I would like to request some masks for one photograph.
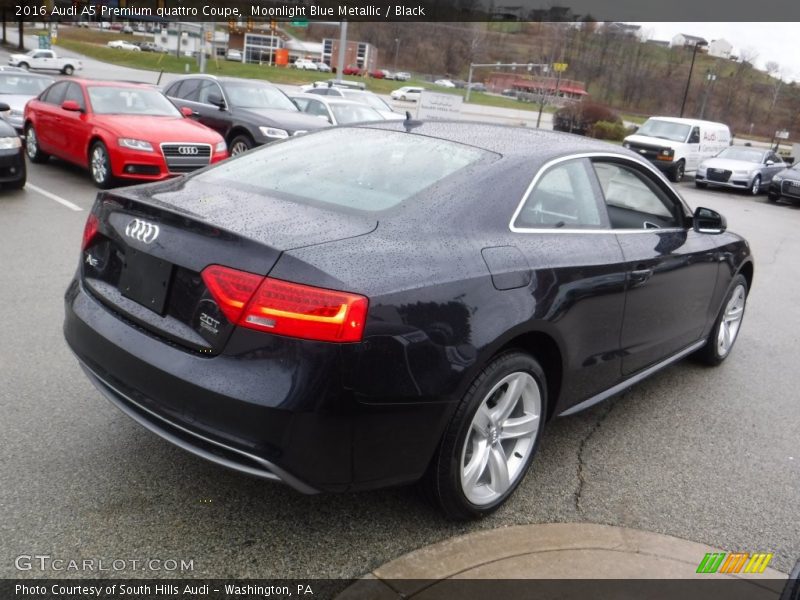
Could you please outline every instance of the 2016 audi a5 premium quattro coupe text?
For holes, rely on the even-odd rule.
[[[534,457],[546,420],[591,406],[690,353],[713,365],[726,359],[737,337],[754,268],[747,241],[726,230],[725,218],[710,209],[691,211],[656,168],[625,149],[569,135],[480,124],[405,122],[323,130],[274,144],[179,179],[100,193],[86,223],[79,269],[66,294],[65,337],[93,384],[114,404],[145,427],[192,453],[246,473],[283,482],[303,492],[358,490],[420,481],[431,499],[451,518],[478,517],[499,507],[519,484]]]

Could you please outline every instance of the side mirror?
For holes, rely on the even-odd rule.
[[[209,95],[207,100],[209,104],[216,106],[221,110],[224,110],[226,107],[225,101],[220,94],[213,93]]]
[[[10,110],[10,106],[6,103],[0,102],[0,112],[5,112]]]
[[[765,166],[772,166],[776,163],[772,160],[767,160],[765,164],[767,165]]]
[[[180,106],[180,111],[183,116],[186,117],[190,117],[194,116],[195,112],[189,107],[185,106],[181,107]]]
[[[699,207],[695,210],[693,217],[693,224],[694,230],[700,233],[719,234],[725,231],[727,227],[727,223],[725,217],[719,213],[711,209]]]
[[[81,108],[77,102],[73,100],[67,100],[62,103],[61,108],[64,110],[72,112],[82,112]]]

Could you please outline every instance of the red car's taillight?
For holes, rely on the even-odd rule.
[[[98,231],[99,221],[97,217],[94,213],[90,213],[85,224],[82,240],[81,248],[84,250],[89,246]]]
[[[230,321],[244,327],[292,337],[329,342],[357,342],[362,340],[369,299],[361,295],[325,289],[256,275],[216,265],[204,269],[202,275],[208,289]]]

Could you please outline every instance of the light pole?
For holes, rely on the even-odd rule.
[[[399,38],[395,38],[395,52],[393,68],[396,74],[396,71],[397,73],[399,52],[400,40]]]
[[[699,119],[703,120],[707,102],[710,95],[711,90],[717,77],[715,73],[708,71],[706,78],[708,82],[706,88],[703,99],[700,112]]]
[[[693,45],[692,61],[691,59],[690,69],[682,102],[680,113],[680,117],[683,117],[687,98],[691,81],[692,74],[697,52],[700,46],[706,46],[709,44],[704,41],[699,41]]]

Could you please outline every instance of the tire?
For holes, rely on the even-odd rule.
[[[406,101],[407,99],[405,95],[402,95],[400,98],[401,101]]]
[[[751,195],[756,196],[760,193],[761,189],[761,175],[756,175],[749,189]]]
[[[17,66],[25,70],[29,70],[29,64],[25,62],[22,62],[17,65]]]
[[[708,187],[708,184],[704,182],[695,181],[695,186],[700,189],[704,189]]]
[[[96,186],[101,189],[107,189],[113,186],[114,180],[111,168],[110,159],[107,148],[103,142],[97,141],[91,147],[89,154],[89,168],[90,174]]]
[[[685,166],[682,160],[675,165],[669,173],[669,180],[676,183],[681,182],[685,173]]]
[[[462,399],[444,433],[439,447],[421,483],[426,497],[451,520],[463,520],[482,517],[491,513],[502,505],[522,481],[535,454],[543,429],[547,406],[545,374],[538,362],[531,355],[518,351],[509,351],[493,359],[476,378]]]
[[[232,139],[229,145],[230,153],[231,157],[241,154],[249,150],[255,146],[253,139],[248,134],[239,134]]]
[[[67,65],[63,68],[62,72],[64,75],[71,76],[74,72],[74,67],[71,65]]]
[[[733,281],[723,303],[714,325],[707,339],[705,346],[694,355],[701,362],[710,366],[716,366],[720,364],[729,356],[738,336],[745,311],[748,290],[747,281],[743,275],[738,274]]]
[[[780,196],[770,191],[767,194],[767,198],[769,202],[773,202],[773,203],[778,201]]]
[[[27,124],[25,131],[26,154],[29,160],[34,163],[44,163],[49,159],[49,155],[40,150],[37,134],[32,124]]]

